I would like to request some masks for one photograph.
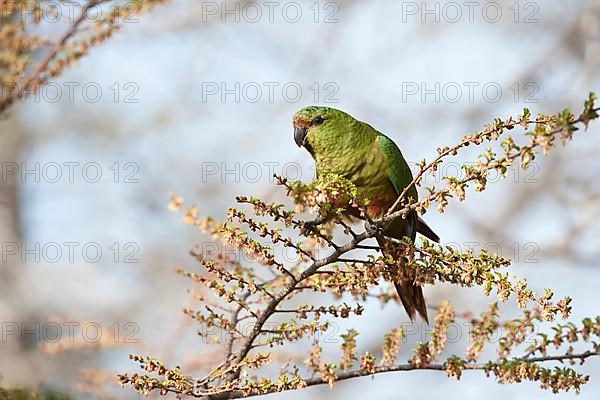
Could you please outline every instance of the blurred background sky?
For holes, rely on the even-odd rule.
[[[310,156],[293,143],[291,117],[296,110],[314,103],[340,108],[393,137],[410,163],[434,157],[437,147],[453,144],[497,118],[520,114],[525,106],[533,112],[555,113],[566,106],[579,113],[588,92],[598,88],[600,60],[600,1],[475,1],[472,10],[462,2],[408,2],[387,0],[318,2],[306,0],[276,2],[271,15],[265,2],[210,2],[175,0],[167,7],[160,7],[128,24],[113,38],[97,48],[54,83],[62,93],[56,102],[51,88],[13,108],[8,119],[1,121],[5,144],[3,161],[19,165],[14,187],[3,180],[5,200],[3,242],[21,244],[80,243],[72,262],[65,255],[57,262],[21,258],[22,251],[1,261],[13,272],[0,308],[4,321],[94,321],[103,326],[105,336],[113,324],[136,323],[138,344],[88,345],[77,351],[42,352],[3,345],[0,372],[3,383],[26,384],[44,382],[81,391],[81,371],[106,371],[105,398],[137,398],[134,392],[118,389],[113,374],[133,369],[126,356],[129,352],[148,353],[171,363],[192,362],[207,351],[179,310],[191,302],[184,289],[190,285],[172,272],[171,266],[196,267],[188,252],[200,235],[167,209],[169,191],[200,207],[200,213],[221,218],[239,193],[281,200],[284,194],[271,183],[272,172],[308,181],[314,177]],[[448,208],[445,214],[428,213],[427,220],[444,242],[465,248],[492,247],[515,260],[514,273],[527,277],[533,289],[553,288],[557,296],[573,296],[575,319],[598,315],[599,272],[599,127],[593,122],[588,132],[576,134],[574,141],[546,158],[538,158],[530,171],[511,170],[512,176]],[[386,374],[337,384],[335,389],[317,388],[274,396],[288,398],[367,396],[385,399],[444,396],[465,398],[553,398],[534,384],[498,385],[478,372],[466,372],[459,383],[435,371]],[[382,310],[375,300],[367,303],[365,316],[351,322],[374,347],[388,328],[407,322],[401,307],[390,303]],[[479,291],[438,286],[425,288],[429,304],[449,299],[459,312],[482,310],[489,301]],[[600,361],[591,359],[584,368],[593,375],[578,398],[595,399],[600,391]],[[55,184],[42,174],[39,183],[21,170],[60,164],[63,177]],[[79,249],[89,242],[99,245],[103,254],[96,263],[85,259]],[[411,337],[400,353],[400,361],[409,357],[410,345],[421,338]],[[67,180],[65,163],[76,163],[73,182]],[[466,152],[454,164],[476,159],[477,152]],[[77,82],[70,100],[68,86]],[[83,176],[83,165],[94,163]],[[464,344],[449,349],[459,353]],[[96,169],[103,175],[93,182]],[[46,24],[50,35],[56,27]]]

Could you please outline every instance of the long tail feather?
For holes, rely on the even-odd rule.
[[[415,284],[415,275],[400,265],[390,266],[388,279],[393,282],[402,304],[408,315],[413,322],[416,318],[417,313],[428,323],[427,309],[421,286]],[[397,221],[390,226],[386,232],[389,236],[399,238],[406,236],[411,238],[414,242],[417,232],[422,234],[431,240],[439,242],[439,238],[413,210],[406,219]],[[382,238],[377,238],[378,242],[384,254],[390,255],[395,258],[402,257],[402,249],[403,245],[390,243]]]
[[[428,323],[428,318],[426,305],[422,290],[422,287],[409,282],[401,282],[397,280],[394,280],[394,284],[404,308],[412,321],[414,321],[417,313]]]

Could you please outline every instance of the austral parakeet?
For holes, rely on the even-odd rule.
[[[294,138],[297,145],[306,148],[315,160],[317,175],[333,174],[346,178],[356,186],[362,196],[370,200],[366,208],[369,218],[376,219],[382,217],[393,204],[403,190],[413,179],[411,171],[400,150],[392,140],[366,123],[358,120],[343,111],[328,107],[310,106],[299,111],[293,116]],[[428,320],[426,306],[421,287],[415,284],[413,279],[407,279],[405,274],[397,274],[393,281],[402,303],[412,321],[415,317],[417,311],[426,322]],[[399,239],[406,236],[414,241],[417,232],[438,243],[440,239],[413,210],[406,218],[397,218],[384,227],[384,235]],[[414,184],[407,192],[407,197],[416,201],[418,197]],[[393,254],[387,246],[380,242],[384,252]]]

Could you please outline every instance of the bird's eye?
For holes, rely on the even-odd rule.
[[[324,118],[322,116],[318,116],[314,118],[312,122],[314,126],[315,125],[319,125],[323,123],[324,122]]]

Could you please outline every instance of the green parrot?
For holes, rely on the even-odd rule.
[[[315,160],[317,175],[334,174],[344,177],[353,183],[362,195],[368,199],[367,214],[370,218],[375,219],[382,217],[413,179],[411,171],[400,150],[392,140],[366,123],[358,120],[338,109],[318,106],[310,106],[299,111],[293,116],[294,138],[297,145],[306,149]],[[412,321],[417,313],[428,323],[427,310],[421,287],[412,280],[399,273],[392,279],[403,306]],[[400,239],[406,236],[414,241],[417,232],[438,243],[440,239],[413,210],[406,218],[397,218],[384,227],[384,235]],[[414,184],[407,192],[407,196],[415,201],[419,198]],[[378,239],[384,252],[393,255],[394,251],[390,245]]]

